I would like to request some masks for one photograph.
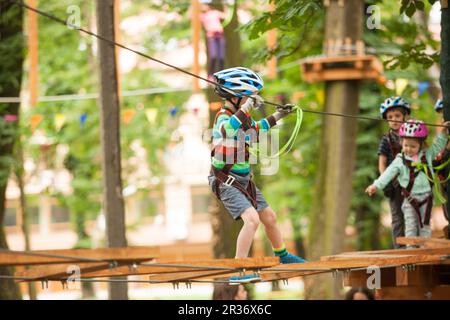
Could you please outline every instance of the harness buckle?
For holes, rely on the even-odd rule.
[[[406,196],[406,199],[409,203],[413,204],[411,203],[415,200],[410,194],[407,198]]]
[[[223,183],[228,186],[232,186],[233,182],[234,184],[235,179],[236,178],[230,175],[228,175],[227,178],[228,179],[224,182]]]

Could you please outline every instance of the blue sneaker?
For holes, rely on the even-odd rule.
[[[306,262],[308,261],[302,258],[297,256],[290,253],[287,254],[287,255],[280,257],[280,262],[283,264],[300,263]]]
[[[234,285],[243,284],[261,281],[261,278],[258,276],[253,274],[251,275],[237,276],[233,276],[229,278],[230,285]]]

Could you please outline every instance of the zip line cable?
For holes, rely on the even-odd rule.
[[[134,53],[138,55],[176,70],[218,87],[235,92],[234,89],[226,88],[222,85],[176,66],[150,56],[146,54],[104,37],[78,26],[73,25],[63,20],[48,13],[28,5],[22,1],[12,0],[7,0],[26,9],[34,12],[47,18],[66,26],[71,27],[77,30],[113,45]],[[331,116],[345,117],[349,118],[358,119],[378,121],[385,122],[389,120],[372,117],[355,115],[310,110],[302,108],[303,112]],[[264,103],[273,106],[283,108],[284,106],[280,104],[269,101],[264,101]],[[438,124],[425,123],[423,124],[434,127],[446,127]],[[405,121],[390,120],[390,122],[404,123]],[[242,94],[247,97],[251,97],[251,95]]]

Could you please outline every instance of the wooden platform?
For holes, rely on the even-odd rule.
[[[24,253],[18,252],[0,252],[0,265],[33,265],[29,270],[15,272],[16,281],[66,281],[72,278],[71,267],[75,266],[80,269],[80,280],[105,281],[109,278],[133,276],[146,276],[148,283],[189,283],[197,281],[215,281],[222,280],[234,275],[254,273],[260,275],[262,281],[286,280],[291,278],[309,276],[325,273],[343,273],[344,285],[355,287],[369,287],[374,279],[372,275],[376,273],[379,278],[377,292],[378,297],[385,299],[450,299],[450,239],[398,238],[399,243],[420,246],[414,249],[355,252],[346,252],[336,255],[322,257],[320,261],[313,261],[304,263],[280,265],[278,257],[265,257],[238,259],[217,259],[190,261],[165,261],[157,258],[158,248],[122,248],[106,249],[41,251]]]
[[[303,77],[306,81],[312,83],[326,81],[349,80],[367,80],[376,81],[380,83],[384,83],[385,79],[383,75],[383,66],[380,60],[375,55],[362,55],[334,56],[312,57],[307,59],[301,64]]]

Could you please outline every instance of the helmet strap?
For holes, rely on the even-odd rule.
[[[228,99],[228,100],[233,106],[237,111],[240,107],[240,104],[242,100],[242,97],[236,97],[238,98],[236,103],[235,101],[234,103],[233,98]]]

